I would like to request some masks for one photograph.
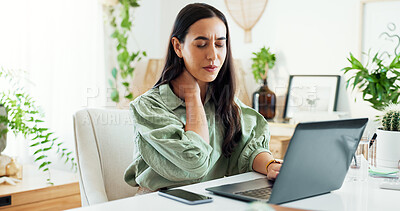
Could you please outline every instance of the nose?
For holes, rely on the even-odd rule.
[[[212,61],[216,60],[217,56],[217,50],[215,46],[212,45],[211,44],[207,53],[207,58],[208,60],[212,60]]]

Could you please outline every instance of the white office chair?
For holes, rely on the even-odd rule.
[[[82,206],[86,206],[118,199],[128,197],[135,195],[137,189],[126,184],[123,178],[124,171],[132,161],[134,144],[133,139],[134,131],[131,117],[128,110],[85,109],[74,113],[74,121],[75,143],[78,167],[80,183]]]

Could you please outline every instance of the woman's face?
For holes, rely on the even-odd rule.
[[[199,20],[192,25],[191,25],[185,38],[184,43],[180,43],[180,48],[178,51],[175,49],[179,57],[183,58],[186,69],[191,73],[193,77],[202,82],[211,82],[215,80],[225,60],[227,52],[226,43],[226,28],[224,23],[216,17]]]

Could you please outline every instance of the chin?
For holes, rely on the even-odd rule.
[[[202,80],[201,81],[209,83],[214,81],[217,77],[216,75],[215,77],[213,76],[211,77],[207,77]]]

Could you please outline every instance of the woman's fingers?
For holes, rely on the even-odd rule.
[[[272,166],[272,169],[276,171],[280,171],[280,169],[282,165],[280,164],[276,164]]]
[[[271,165],[268,172],[267,177],[269,179],[276,179],[276,178],[280,171],[280,169],[282,165],[277,163],[273,163],[275,164],[271,164]]]

